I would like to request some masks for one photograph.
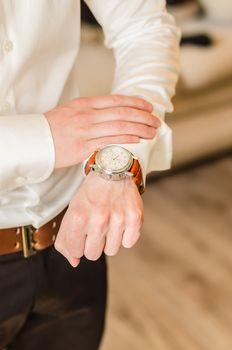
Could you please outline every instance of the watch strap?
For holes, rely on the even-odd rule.
[[[129,170],[134,176],[133,175],[133,180],[138,188],[140,187],[142,180],[142,173],[140,165],[137,159],[134,159],[131,169]]]
[[[89,173],[91,169],[90,166],[95,164],[95,160],[97,153],[97,151],[95,151],[89,158],[86,164],[85,169],[85,174],[88,175],[88,173]]]

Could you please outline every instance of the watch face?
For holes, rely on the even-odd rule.
[[[124,172],[129,170],[132,164],[133,160],[131,153],[123,147],[115,145],[116,146],[112,145],[104,148],[100,150],[97,154],[96,159],[96,163],[98,167],[107,172],[118,173]]]

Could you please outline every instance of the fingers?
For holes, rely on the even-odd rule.
[[[132,248],[138,240],[139,239],[141,234],[140,231],[136,232],[128,228],[129,229],[125,230],[123,235],[122,242],[122,246],[125,248]]]
[[[141,211],[140,210],[134,211],[136,210],[133,210],[127,214],[125,229],[122,240],[122,246],[126,248],[131,248],[138,240],[140,236],[140,232],[143,222],[143,215]]]
[[[131,96],[117,95],[111,95],[109,96],[98,96],[90,97],[78,98],[71,101],[71,105],[75,107],[79,108],[80,106],[85,107],[97,109],[111,108],[114,107],[129,107],[136,108],[142,110],[149,111],[147,112],[152,112],[153,108],[152,104],[148,102],[141,98]]]
[[[89,139],[93,139],[103,137],[110,136],[123,135],[128,134],[126,135],[131,135],[146,139],[150,139],[154,138],[156,132],[156,128],[138,123],[126,121],[109,121],[111,122],[106,122],[92,125],[87,129],[83,129],[84,136]]]
[[[160,119],[156,117],[150,113],[146,111],[142,111],[134,108],[126,107],[114,107],[116,108],[112,108],[99,110],[92,112],[92,118],[91,122],[96,123],[100,123],[108,121],[119,120],[129,121],[133,122],[140,123],[157,128],[161,125]]]
[[[106,237],[106,244],[104,250],[105,254],[111,256],[116,254],[119,250],[121,245],[127,248],[131,247],[139,240],[141,228],[144,220],[144,215],[143,202],[136,186],[132,179],[128,178],[129,179],[124,180],[125,187],[125,191],[126,195],[124,196],[123,203],[119,202],[115,204],[111,212],[109,227]]]
[[[77,267],[79,265],[80,261],[80,259],[79,258],[75,258],[71,256],[69,252],[63,247],[59,245],[60,244],[55,242],[55,249],[65,257],[69,262],[72,267]]]
[[[111,217],[110,222],[109,229],[106,236],[106,242],[104,250],[105,254],[109,256],[112,256],[117,254],[120,248],[122,242],[123,232],[125,227],[124,226],[124,217],[123,213],[113,213]]]
[[[87,259],[94,261],[98,259],[102,254],[105,244],[105,234],[99,234],[99,232],[92,232],[88,235],[87,236],[85,246],[84,254]]]
[[[90,260],[97,260],[102,254],[105,244],[105,233],[108,229],[109,219],[107,207],[106,206],[105,210],[95,210],[95,212],[91,216],[90,221],[88,227],[88,232],[85,244],[84,253],[85,257]]]
[[[132,179],[127,179],[127,191],[128,195],[127,199],[129,198],[131,199],[126,201],[125,206],[127,209],[127,213],[125,223],[125,230],[123,235],[122,244],[125,248],[131,248],[138,240],[140,236],[141,229],[144,221],[144,211],[143,202],[140,195],[137,190],[136,186]]]
[[[104,250],[105,254],[109,256],[112,256],[117,254],[119,250],[121,245],[126,248],[131,248],[138,240],[140,236],[140,232],[143,220],[142,215],[139,211],[137,212],[132,211],[130,214],[123,215],[123,213],[116,213],[112,215],[110,222],[109,230],[106,237],[106,242]]]
[[[60,253],[68,260],[71,265],[71,266],[76,267],[79,265],[80,261],[80,259],[79,258],[75,258],[69,253],[65,247],[65,246],[59,238],[57,238],[54,244],[55,249]]]
[[[75,267],[80,263],[80,259],[83,255],[86,236],[84,227],[86,218],[85,220],[84,214],[77,210],[68,209],[65,214],[63,219],[54,245],[56,250],[66,257],[72,266]]]

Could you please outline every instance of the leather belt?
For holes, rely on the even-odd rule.
[[[1,255],[23,251],[24,257],[28,257],[34,255],[38,251],[42,250],[50,246],[54,243],[57,234],[63,217],[67,208],[65,208],[61,213],[44,225],[37,229],[30,225],[12,228],[0,229],[0,255]]]

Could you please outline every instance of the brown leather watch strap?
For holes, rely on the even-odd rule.
[[[90,166],[95,164],[95,160],[97,152],[96,150],[90,157],[87,162],[85,168],[85,169],[86,174],[87,176],[90,171]]]
[[[137,187],[140,188],[142,181],[142,173],[140,165],[138,161],[138,160],[135,159],[131,169],[130,168],[130,172],[132,172],[134,174],[133,179]]]
[[[66,207],[63,211],[54,218],[40,228],[36,229],[31,225],[19,227],[3,229],[0,229],[0,255],[2,255],[21,251],[23,250],[25,257],[33,255],[38,251],[46,248],[50,246],[54,243],[57,234],[63,217],[67,209]]]

